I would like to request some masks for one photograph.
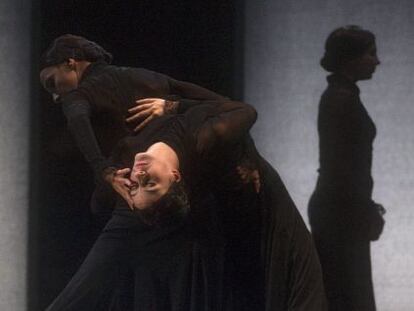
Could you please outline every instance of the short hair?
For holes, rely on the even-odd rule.
[[[373,33],[358,26],[350,25],[349,26],[341,27],[334,30],[328,37],[325,44],[325,52],[323,57],[320,62],[320,64],[327,72],[336,72],[348,61],[353,60],[363,55],[372,44],[375,44],[375,36]]]
[[[112,55],[99,45],[98,44],[83,37],[70,34],[65,34],[55,39],[43,54],[41,58],[40,70],[44,69],[44,68],[62,63],[66,61],[70,58],[80,61],[98,62],[99,61],[105,62],[109,64],[112,62]]]
[[[157,201],[144,209],[135,209],[138,215],[145,224],[153,226],[160,226],[178,221],[181,221],[186,218],[189,212],[190,208],[186,189],[183,182],[173,182],[168,191]]]

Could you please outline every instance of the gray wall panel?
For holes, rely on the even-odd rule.
[[[244,99],[258,108],[259,118],[253,132],[261,151],[279,171],[303,216],[307,222],[307,203],[315,185],[318,163],[318,141],[316,123],[319,97],[326,86],[325,73],[319,65],[326,37],[336,27],[349,24],[357,24],[374,32],[377,37],[378,53],[382,62],[372,80],[359,83],[362,99],[378,128],[378,135],[374,145],[374,200],[383,203],[388,210],[386,227],[380,241],[373,243],[373,270],[377,303],[379,311],[412,310],[414,303],[414,210],[411,205],[414,200],[414,141],[413,137],[414,127],[414,2],[407,0],[392,1],[384,0],[369,1],[353,0],[344,1],[338,0],[307,0],[272,1],[245,1],[244,70]]]
[[[17,1],[3,0],[0,3],[0,101],[0,170],[1,174],[0,183],[0,310],[8,310],[17,311],[26,309],[26,275],[27,247],[27,229],[29,162],[29,125],[30,67],[30,40],[30,14],[31,2],[22,0]]]

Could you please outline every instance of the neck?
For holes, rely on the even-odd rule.
[[[146,152],[153,155],[166,160],[170,164],[172,168],[178,170],[179,168],[179,159],[177,153],[168,145],[162,142],[158,142],[150,146]]]
[[[346,69],[341,71],[340,70],[339,74],[344,77],[348,80],[354,83],[358,80],[353,73],[346,70]]]
[[[78,62],[77,63],[76,70],[78,77],[79,81],[82,78],[83,74],[86,69],[91,63],[92,62],[84,61],[80,61]]]

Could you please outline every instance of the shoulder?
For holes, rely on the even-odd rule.
[[[320,102],[320,112],[329,112],[340,115],[352,113],[354,105],[359,102],[359,94],[349,89],[335,86],[329,86],[322,95]]]
[[[110,65],[106,67],[104,71],[101,73],[104,75],[112,75],[129,77],[138,78],[142,78],[143,80],[152,79],[157,79],[164,78],[164,80],[167,76],[161,73],[156,72],[148,69],[137,67],[115,66]]]

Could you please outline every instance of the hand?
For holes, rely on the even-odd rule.
[[[252,183],[254,187],[256,193],[259,193],[261,185],[260,181],[260,177],[259,173],[257,169],[251,169],[247,167],[241,166],[237,166],[237,171],[242,182],[242,183],[247,184]]]
[[[166,100],[158,98],[145,98],[147,99],[136,100],[136,106],[127,111],[132,115],[125,120],[129,123],[134,122],[138,123],[134,130],[136,132],[140,131],[144,127],[152,120],[155,118],[162,116],[166,113]]]
[[[380,204],[376,203],[374,203],[374,207],[375,211],[373,212],[371,217],[370,220],[369,230],[368,235],[369,233],[369,238],[371,241],[375,241],[379,239],[380,235],[382,234],[385,223],[384,217],[383,217],[386,212],[385,208]]]
[[[133,203],[132,199],[130,195],[130,188],[132,184],[132,183],[128,177],[132,169],[126,168],[118,170],[117,170],[105,175],[105,179],[122,198],[127,202],[130,209],[133,210]]]

